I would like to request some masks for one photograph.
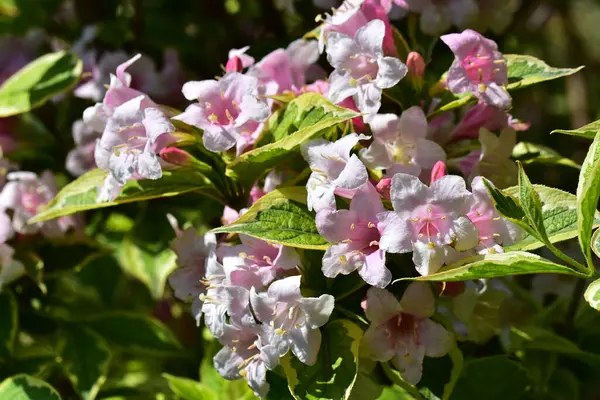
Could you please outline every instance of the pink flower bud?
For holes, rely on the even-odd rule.
[[[182,166],[188,165],[190,162],[190,155],[186,152],[178,148],[174,147],[166,147],[161,149],[159,153],[160,158],[168,163],[175,165]]]
[[[227,61],[226,68],[226,72],[242,72],[243,68],[243,64],[241,59],[239,56],[235,56],[231,58]]]
[[[390,191],[392,182],[392,178],[382,178],[376,187],[377,192],[386,200],[390,200]]]
[[[408,68],[408,72],[410,76],[418,77],[422,77],[424,75],[425,67],[425,63],[423,57],[419,53],[415,52],[410,52],[408,55],[406,64]]]
[[[431,175],[430,184],[443,177],[447,175],[447,171],[446,164],[442,161],[438,161],[434,166],[432,170]]]

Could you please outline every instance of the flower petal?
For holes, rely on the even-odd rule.
[[[378,214],[378,219],[383,227],[383,231],[379,243],[379,247],[383,250],[390,253],[407,253],[413,250],[412,240],[414,233],[409,221],[405,218],[403,218],[394,212],[386,212]]]
[[[400,301],[400,305],[402,309],[402,312],[410,314],[418,318],[427,318],[433,315],[435,311],[435,299],[432,290],[428,284],[419,282],[413,282],[406,289]]]
[[[319,329],[310,329],[306,326],[302,326],[301,328],[293,329],[290,333],[291,347],[294,354],[301,362],[307,365],[314,365],[316,362],[321,343],[321,333]]]
[[[402,310],[399,302],[393,294],[386,290],[372,287],[367,291],[366,306],[365,312],[368,319],[372,324],[372,326],[377,326],[386,322],[397,315]]]
[[[379,67],[375,82],[379,88],[384,89],[390,88],[396,85],[400,80],[406,76],[408,69],[400,60],[394,57],[383,57],[377,60],[378,67]]]
[[[323,294],[317,298],[312,297],[310,298],[303,298],[299,300],[300,308],[304,311],[306,319],[306,325],[312,329],[323,326],[328,320],[333,310],[335,301],[333,296],[327,294]]]
[[[454,344],[453,336],[441,325],[429,319],[425,319],[419,323],[419,330],[418,335],[425,348],[425,354],[429,357],[441,357],[447,354],[452,348]]]

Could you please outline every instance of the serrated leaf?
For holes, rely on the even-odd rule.
[[[600,279],[597,279],[590,284],[586,290],[584,294],[585,299],[591,307],[599,311],[600,311]]]
[[[467,258],[443,268],[443,269],[436,273],[424,276],[413,278],[402,278],[399,280],[436,281],[460,281],[491,278],[516,275],[542,273],[553,273],[580,276],[570,268],[554,263],[535,254],[521,251],[513,251],[513,252],[494,254],[480,255]]]
[[[76,391],[81,395],[84,400],[92,400],[97,396],[98,392],[105,381],[108,373],[111,357],[111,353],[108,345],[102,337],[89,329],[73,325],[69,325],[64,329],[63,334],[65,339],[64,348],[61,355],[63,360],[61,364]]]
[[[165,373],[162,375],[167,381],[170,389],[182,400],[216,400],[220,399],[219,394],[202,383],[187,378],[179,377]]]
[[[524,394],[529,383],[527,371],[523,366],[503,355],[477,359],[467,363],[457,383],[455,390],[449,400],[470,400],[484,397],[487,400],[495,400],[518,399]]]
[[[249,187],[268,169],[278,164],[292,153],[299,151],[301,144],[318,137],[327,129],[360,115],[354,111],[334,105],[320,94],[312,93],[306,93],[291,101],[283,113],[279,113],[273,117],[281,120],[278,124],[270,120],[268,126],[272,129],[271,137],[280,139],[274,142],[247,152],[238,157],[227,166],[226,175]]]
[[[597,212],[597,207],[600,196],[600,130],[593,141],[589,149],[586,157],[582,165],[577,188],[577,222],[579,243],[587,262],[589,270],[594,272],[595,268],[591,251],[591,239],[594,222],[594,216]]]
[[[157,198],[175,196],[193,191],[210,196],[220,197],[213,186],[203,175],[193,172],[184,170],[164,171],[161,179],[155,180],[146,179],[127,182],[113,202],[96,202],[98,188],[102,186],[106,173],[98,168],[87,173],[65,186],[44,209],[28,222],[32,223],[39,222],[83,211],[108,207],[120,204]]]
[[[573,168],[580,169],[581,166],[572,160],[561,155],[555,150],[547,146],[537,144],[528,142],[520,142],[513,148],[512,157],[520,161],[524,164],[551,164],[568,166]]]
[[[544,220],[542,212],[542,203],[539,195],[534,189],[521,164],[518,162],[519,192],[519,199],[523,210],[528,220],[528,225],[533,228],[539,239],[545,242],[549,242],[544,223]]]
[[[339,400],[348,399],[358,374],[358,355],[359,345],[364,332],[353,322],[346,320],[335,320],[325,325],[322,329],[322,341],[317,360],[313,366],[307,366],[289,355],[281,359],[281,364],[288,380],[288,386],[295,399],[326,399]]]
[[[596,136],[596,135],[600,130],[600,119],[584,126],[580,128],[573,130],[565,130],[559,129],[551,131],[551,133],[559,133],[587,138],[593,140]]]
[[[504,57],[507,63],[507,71],[509,82],[506,89],[511,90],[523,88],[542,82],[568,76],[573,74],[585,67],[581,66],[576,68],[557,68],[551,67],[543,61],[534,57],[526,55],[509,54],[505,54]]]
[[[551,243],[554,243],[574,238],[578,235],[577,218],[577,199],[575,195],[558,189],[552,188],[542,185],[535,184],[533,187],[540,197],[542,204],[542,215],[546,232]],[[523,250],[530,251],[542,247],[543,243],[531,236],[527,235],[519,242],[505,248],[506,251],[519,250]],[[519,195],[519,191],[517,186],[501,190],[505,195],[509,195],[518,201]],[[600,214],[596,213],[594,222],[594,226],[600,226]]]
[[[306,208],[306,189],[302,187],[286,187],[272,191],[255,202],[248,211],[232,224],[211,230],[212,233],[234,233],[243,234],[271,242],[293,247],[317,250],[325,250],[330,244],[319,234],[315,224],[315,214]]]
[[[146,315],[127,312],[111,312],[82,321],[108,341],[131,352],[135,352],[151,354],[172,354],[181,351],[181,345],[173,334],[167,327],[157,320]]]
[[[15,340],[18,330],[18,308],[17,303],[11,291],[5,288],[0,294],[0,314],[2,317],[2,322],[0,325],[0,358],[9,358],[13,352]]]
[[[61,400],[61,397],[55,389],[47,383],[41,380],[25,374],[20,374],[8,378],[1,383],[0,384],[0,399],[21,400]]]
[[[73,87],[79,80],[82,70],[82,62],[76,55],[62,51],[44,55],[28,64],[13,75],[0,86],[0,117],[7,117],[27,112],[40,106],[56,95]]]

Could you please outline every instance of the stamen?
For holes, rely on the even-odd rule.
[[[345,239],[340,242],[344,243],[352,243],[352,240],[350,239]]]
[[[493,63],[496,64],[505,64],[505,60],[503,59],[496,59],[498,60],[494,60]]]
[[[486,92],[484,91],[488,88],[487,87],[485,84],[481,83],[478,87],[478,91],[481,93]]]
[[[413,217],[415,218],[411,218],[410,221],[414,222],[418,222],[420,219],[417,217]]]
[[[374,240],[375,241],[371,241],[369,244],[369,246],[378,246],[379,244],[379,242]]]
[[[211,108],[212,106],[213,105],[209,102],[205,102],[205,107],[207,108]]]
[[[347,264],[348,262],[347,257],[345,255],[341,255],[339,258],[340,262],[343,264]]]
[[[227,117],[229,121],[233,121],[234,119],[231,114],[229,110],[227,108],[225,111],[226,117]]]
[[[369,221],[368,224],[368,228],[375,228],[376,226],[373,222]]]
[[[435,244],[433,242],[429,242],[428,241],[427,246],[429,249],[433,249],[435,248]]]
[[[213,113],[209,115],[208,120],[213,123],[218,121],[218,116],[217,118],[216,114]]]
[[[355,230],[356,228],[355,222],[354,224],[353,222],[350,226],[351,231],[352,230]]]
[[[241,252],[237,255],[240,255],[238,256],[242,258],[246,258],[248,257],[247,253],[243,252]]]

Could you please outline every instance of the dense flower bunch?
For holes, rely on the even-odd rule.
[[[59,192],[52,172],[26,172],[8,158],[0,158],[0,289],[26,274],[29,265],[20,257],[30,240],[72,240],[96,236],[103,249],[116,252],[121,263],[150,261],[161,282],[150,290],[160,299],[167,280],[173,297],[189,304],[197,328],[206,328],[222,347],[213,353],[212,366],[227,380],[245,379],[256,397],[270,396],[272,374],[286,375],[292,394],[303,376],[289,376],[322,363],[347,363],[348,354],[324,362],[328,330],[335,323],[345,324],[344,338],[354,342],[345,350],[355,358],[339,370],[353,370],[354,378],[341,389],[347,399],[363,365],[382,364],[388,378],[414,393],[424,373],[424,358],[450,355],[456,367],[457,342],[468,340],[480,343],[501,332],[506,348],[513,344],[508,326],[478,324],[478,307],[493,307],[511,294],[515,281],[488,279],[532,272],[556,272],[581,278],[593,276],[590,248],[593,222],[572,226],[582,212],[560,227],[554,215],[584,207],[565,193],[530,183],[518,159],[517,131],[526,131],[530,125],[511,116],[511,89],[574,72],[536,73],[535,68],[552,68],[540,61],[524,73],[513,66],[532,62],[530,58],[502,54],[496,43],[473,29],[503,31],[519,1],[502,2],[504,18],[497,18],[496,2],[489,0],[345,0],[338,8],[317,17],[318,28],[257,61],[249,46],[230,50],[220,77],[185,82],[176,52],[167,49],[161,71],[147,56],[106,51],[99,57],[91,45],[98,31],[89,27],[71,49],[81,59],[82,79],[72,83],[75,97],[94,101],[71,126],[74,145],[66,157],[65,171],[79,178]],[[219,206],[220,228],[211,220],[198,223],[169,207],[169,248],[156,250],[156,242],[125,251],[123,246],[137,246],[129,231],[135,223],[116,229],[121,236],[117,241],[101,230],[115,222],[100,215],[85,229],[78,212],[129,202],[181,195],[204,195]],[[441,78],[430,79],[437,60],[413,50],[390,20],[402,20],[409,12],[426,36],[438,36],[449,61]],[[582,233],[587,267],[555,247],[553,243]],[[564,285],[543,278],[533,282],[530,302],[542,304],[548,291],[565,297]],[[566,263],[569,268],[526,251],[543,247]],[[16,144],[0,132],[0,145],[8,154]],[[279,1],[277,6],[293,14],[294,1]],[[176,95],[187,103],[181,111],[173,107]],[[588,182],[578,188],[578,195],[592,187]],[[561,157],[540,147],[544,157]],[[454,375],[446,390],[452,391],[457,379]],[[162,254],[171,264],[162,269]],[[453,26],[462,31],[444,35]],[[326,1],[314,2],[319,6],[332,6]],[[139,278],[141,267],[130,270]]]

